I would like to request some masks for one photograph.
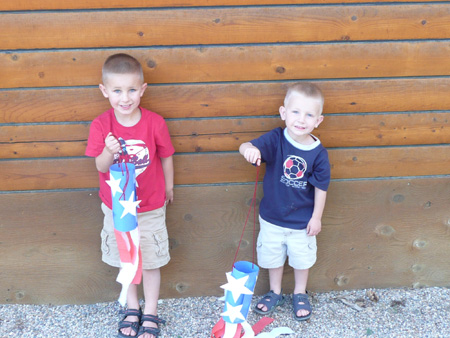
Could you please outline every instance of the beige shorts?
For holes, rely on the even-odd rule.
[[[307,236],[306,229],[300,230],[285,228],[271,224],[259,217],[260,225],[260,231],[257,242],[257,249],[258,265],[263,268],[268,269],[277,268],[284,265],[287,257],[289,257],[289,265],[295,269],[308,269],[313,266],[316,261],[317,248],[315,236]]]
[[[166,208],[165,206],[158,209],[142,213],[138,213],[138,224],[140,236],[140,247],[142,255],[142,259],[143,269],[154,269],[159,268],[167,264],[170,259],[168,235],[165,220]],[[112,210],[102,203],[101,208],[104,214],[104,223],[101,235],[101,240],[102,260],[109,265],[116,267],[120,267],[120,259],[115,236]]]

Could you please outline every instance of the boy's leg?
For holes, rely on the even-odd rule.
[[[284,266],[279,267],[271,269],[267,269],[269,270],[269,278],[270,290],[277,294],[281,294],[282,284],[282,280],[284,268]],[[261,304],[259,306],[258,304],[258,308],[264,312],[268,310],[266,306]]]
[[[292,293],[296,294],[300,293],[305,294],[306,292],[306,287],[308,279],[309,271],[309,269],[294,269],[294,273],[295,283],[294,292]],[[308,315],[309,311],[302,309],[301,309],[295,314],[299,317],[303,317]]]
[[[307,304],[303,307],[307,309],[298,309],[298,307],[305,304],[302,300],[307,299],[306,293],[306,289],[309,273],[309,269],[315,264],[317,257],[317,250],[316,237],[307,235],[306,230],[294,230],[288,240],[288,248],[289,264],[294,270],[294,275],[295,283],[293,295],[300,295],[298,296],[293,296],[293,302],[299,300],[297,304],[294,304],[296,313],[296,319],[301,320],[306,320],[304,319],[298,319],[303,317],[307,319],[310,312],[310,308]]]
[[[145,303],[143,314],[157,315],[157,305],[159,297],[160,285],[160,269],[143,270],[143,284]],[[127,307],[130,309],[138,309],[140,308],[138,296],[138,285],[132,283],[129,287],[127,297]],[[120,331],[125,335],[130,336],[135,336],[135,332],[130,328],[125,328]],[[124,320],[132,322],[138,322],[139,318],[135,316],[129,316]],[[144,321],[142,326],[151,327],[157,327],[156,323]],[[145,333],[139,337],[142,338],[152,338],[155,336]]]
[[[159,268],[155,269],[143,269],[143,285],[145,301],[145,305],[144,309],[143,314],[148,315],[152,315],[157,316],[157,306],[159,297],[161,278],[160,269]],[[142,326],[149,327],[153,327],[157,328],[159,326],[153,322],[146,321],[142,323]],[[154,335],[146,333],[142,335],[141,334],[140,338],[154,338]]]
[[[260,223],[260,231],[258,237],[257,247],[258,263],[260,267],[268,269],[269,273],[269,280],[270,290],[277,295],[281,295],[282,285],[282,280],[285,262],[287,255],[285,241],[286,234],[285,229],[267,222],[260,215],[259,219]],[[260,303],[269,302],[264,300],[264,296],[256,306],[263,312],[267,312],[268,310],[267,306]],[[284,303],[284,298],[280,298],[279,302]]]
[[[274,291],[277,295],[281,293],[282,285],[282,280],[284,268],[284,266],[279,266],[281,267],[270,269],[269,270],[269,276],[270,290]]]
[[[147,269],[143,270],[143,285],[145,301],[145,305],[143,313],[146,314],[157,315],[157,305],[159,297],[161,278],[160,269],[158,268],[156,269]]]
[[[159,296],[161,280],[160,268],[168,263],[170,259],[168,237],[165,221],[166,207],[162,207],[145,213],[138,214],[138,221],[140,229],[141,239],[140,245],[143,259],[142,281],[145,301],[145,305],[143,311],[143,315],[148,315],[157,316],[157,308]],[[146,320],[142,322],[141,327],[153,328],[157,328],[159,324]],[[140,334],[139,338],[154,338],[156,335],[146,332]]]
[[[140,306],[139,304],[138,293],[138,285],[134,284],[130,284],[127,295],[127,308],[130,309],[135,309],[139,310]],[[133,331],[129,326],[128,328],[124,328],[120,330],[124,335],[129,336],[131,337],[136,336],[137,333]],[[127,321],[132,322],[139,322],[140,319],[136,316],[128,316],[123,320]]]

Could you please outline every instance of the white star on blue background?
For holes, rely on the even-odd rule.
[[[106,182],[111,188],[112,196],[114,197],[116,193],[117,192],[121,193],[123,192],[120,186],[121,178],[115,179],[112,174],[110,174],[110,180],[107,180]]]
[[[230,318],[231,322],[233,322],[237,319],[236,318],[243,320],[244,322],[246,319],[243,315],[241,311],[243,306],[243,304],[238,305],[236,306],[232,306],[230,303],[226,302],[226,308],[227,310],[225,312],[221,313],[221,316],[227,316]]]
[[[248,275],[238,279],[232,276],[231,272],[227,272],[226,275],[228,282],[220,287],[232,293],[232,297],[236,303],[238,299],[242,294],[248,295],[252,295],[253,293],[250,289],[245,286],[245,284],[247,281],[249,277]]]
[[[134,192],[133,190],[128,201],[125,201],[119,200],[120,203],[123,207],[124,209],[121,218],[128,214],[133,214],[131,215],[136,216],[136,209],[141,201],[140,200],[136,201],[134,201]]]

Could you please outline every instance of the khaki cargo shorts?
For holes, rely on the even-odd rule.
[[[168,234],[165,221],[166,209],[166,205],[158,209],[142,213],[138,213],[138,224],[140,236],[140,245],[142,256],[142,269],[154,269],[159,268],[167,264],[170,260]],[[102,203],[101,208],[104,214],[104,223],[101,235],[101,240],[102,260],[109,265],[120,268],[120,258],[114,231],[113,215],[112,210]]]
[[[317,253],[316,236],[308,236],[305,229],[301,230],[297,230],[280,227],[272,224],[259,217],[260,225],[260,231],[257,242],[257,249],[258,265],[263,268],[268,269],[277,268],[284,265],[287,257],[289,257],[288,264],[295,269],[308,269],[313,266],[316,261]]]

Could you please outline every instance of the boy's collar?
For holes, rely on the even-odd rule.
[[[313,135],[311,134],[309,135],[314,138],[315,142],[309,145],[306,145],[299,143],[296,141],[291,137],[290,136],[287,131],[287,128],[284,128],[283,133],[284,136],[288,142],[298,149],[306,151],[312,150],[319,146],[321,143],[319,139]]]

